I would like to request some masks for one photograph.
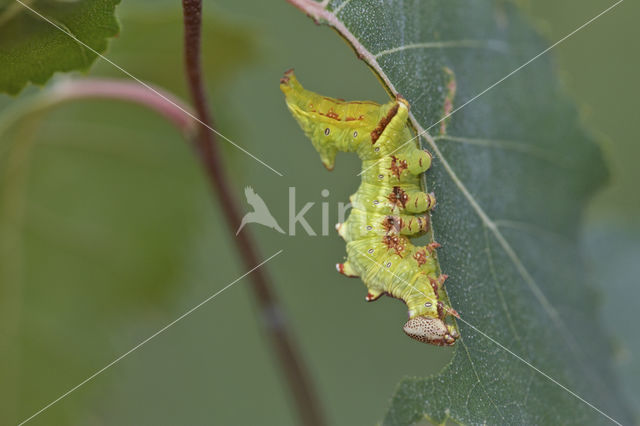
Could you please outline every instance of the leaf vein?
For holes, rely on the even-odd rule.
[[[481,40],[464,39],[460,40],[436,41],[416,43],[412,43],[405,45],[399,46],[381,51],[372,55],[376,60],[381,57],[387,55],[407,50],[416,49],[433,49],[456,48],[476,48],[494,50],[503,53],[506,51],[506,44],[499,40]]]
[[[333,10],[333,14],[337,15],[350,1],[351,0],[345,0],[345,1],[338,6],[338,7]]]
[[[489,239],[487,233],[487,228],[486,225],[483,229],[486,250],[489,266],[501,304],[506,316],[508,324],[515,336],[522,351],[522,342],[520,336],[515,327],[510,311],[506,302],[501,287],[500,289],[499,280],[496,273],[489,243]]]
[[[485,388],[482,383],[475,367],[475,364],[471,356],[468,348],[463,338],[460,338],[460,342],[464,348],[465,352],[473,371],[478,383],[485,394],[495,409],[503,420],[506,420],[503,415],[501,411],[493,400],[488,392]]]
[[[449,135],[442,135],[433,137],[433,141],[446,141],[462,143],[493,148],[523,152],[540,158],[560,166],[564,166],[564,164],[545,150],[520,142],[505,140],[500,140],[464,137]]]

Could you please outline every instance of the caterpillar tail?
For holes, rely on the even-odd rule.
[[[319,154],[322,162],[330,170],[334,167],[337,151],[356,152],[362,161],[361,183],[356,193],[350,197],[352,209],[347,220],[337,226],[338,233],[347,242],[347,261],[335,266],[339,272],[350,277],[360,277],[367,288],[366,301],[375,301],[384,294],[404,301],[408,308],[409,318],[403,328],[408,336],[419,341],[442,346],[453,345],[460,336],[450,318],[459,316],[448,304],[443,287],[446,275],[439,273],[434,251],[440,246],[434,241],[422,247],[413,245],[410,238],[428,232],[430,224],[429,212],[436,204],[435,196],[424,192],[420,185],[419,175],[429,169],[432,158],[430,152],[420,149],[408,125],[409,103],[401,97],[382,105],[367,101],[346,101],[322,96],[304,89],[295,77],[293,70],[288,70],[280,81],[280,87],[285,95],[287,106]]]

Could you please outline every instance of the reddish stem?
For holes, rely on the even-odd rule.
[[[88,98],[114,99],[137,103],[157,112],[179,128],[185,136],[191,136],[195,128],[195,122],[186,112],[191,113],[191,108],[173,95],[158,88],[150,89],[136,82],[126,80],[98,79],[88,79],[63,81],[54,85],[47,95],[47,99],[54,103],[77,99]]]
[[[252,288],[262,313],[263,324],[267,329],[268,335],[286,378],[291,392],[294,397],[301,421],[304,425],[320,425],[324,424],[315,392],[308,377],[307,371],[293,342],[281,309],[269,282],[264,266],[250,274]],[[202,79],[200,51],[201,39],[201,0],[182,0],[184,16],[184,32],[185,63],[189,86],[198,118],[209,126],[215,128],[210,112]],[[198,124],[196,147],[210,182],[216,193],[228,224],[229,229],[234,230],[239,228],[242,216],[225,172],[225,165],[221,160],[216,135],[203,125]],[[245,227],[234,240],[240,256],[248,270],[261,262],[261,258],[257,252],[256,246]]]

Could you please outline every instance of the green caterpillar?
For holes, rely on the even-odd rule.
[[[347,220],[335,228],[347,243],[347,261],[336,266],[339,272],[350,277],[361,277],[368,290],[366,301],[374,301],[384,294],[403,300],[408,308],[409,319],[404,326],[405,333],[416,340],[442,346],[454,344],[459,335],[454,325],[444,322],[449,315],[458,316],[457,312],[446,304],[443,286],[446,275],[438,275],[434,251],[440,245],[431,243],[424,247],[414,246],[408,238],[425,232],[429,229],[429,211],[435,204],[435,196],[421,191],[419,175],[430,168],[432,158],[430,153],[417,147],[417,143],[406,143],[414,138],[408,125],[409,103],[400,96],[384,105],[371,102],[348,102],[319,95],[304,89],[289,69],[279,83],[285,95],[287,106],[318,152],[326,169],[333,170],[337,151],[356,152],[363,163],[362,182],[357,192],[350,197],[353,208]]]

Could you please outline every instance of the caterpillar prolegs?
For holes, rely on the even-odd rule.
[[[408,238],[426,232],[429,227],[429,211],[435,204],[434,195],[423,192],[420,185],[419,175],[430,168],[432,157],[427,151],[419,149],[416,142],[406,143],[414,138],[408,125],[409,103],[400,96],[383,105],[372,102],[348,102],[319,95],[304,89],[289,69],[281,80],[280,87],[285,94],[287,106],[317,151],[327,169],[333,169],[337,151],[356,152],[361,160],[363,168],[361,186],[351,197],[352,210],[346,222],[337,225],[338,232],[347,243],[347,261],[336,266],[339,272],[350,277],[360,277],[368,289],[366,301],[374,301],[384,294],[403,300],[408,308],[409,319],[404,326],[405,333],[416,340],[437,345],[453,345],[459,336],[455,326],[446,322],[447,317],[458,313],[445,303],[443,285],[446,275],[438,275],[434,251],[440,245],[431,243],[424,247],[414,246]]]

